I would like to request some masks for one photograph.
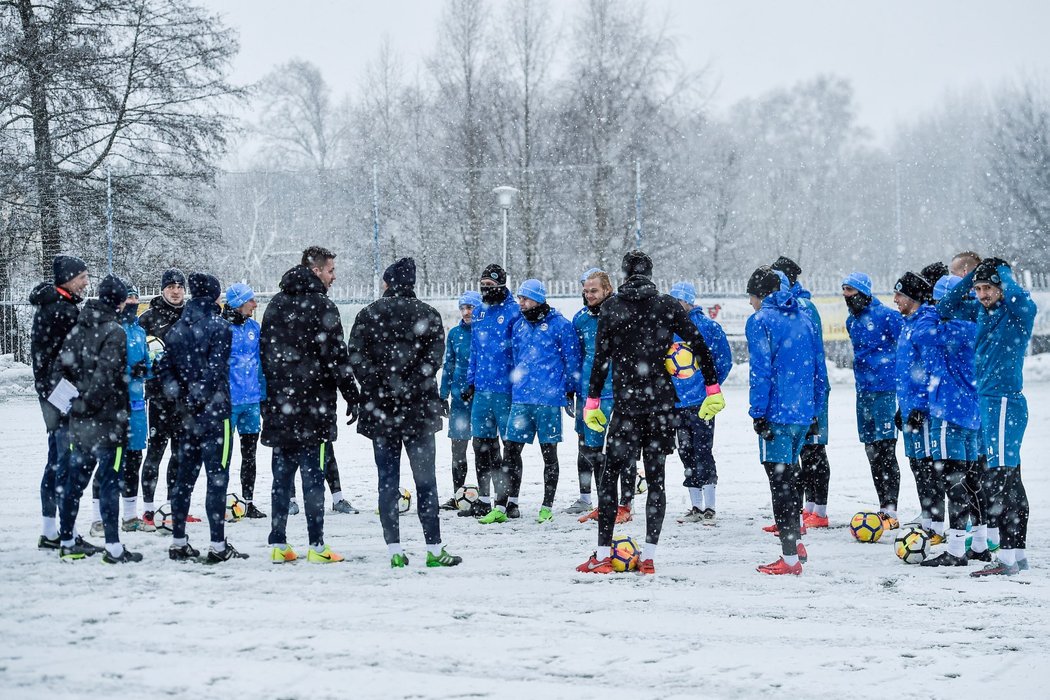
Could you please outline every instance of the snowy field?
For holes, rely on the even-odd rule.
[[[443,540],[466,561],[456,569],[429,571],[415,514],[402,519],[402,536],[412,561],[408,570],[391,571],[374,506],[376,481],[369,443],[347,430],[336,446],[345,491],[363,514],[326,517],[326,540],[349,561],[336,566],[271,566],[267,554],[268,521],[244,521],[228,526],[229,540],[252,558],[211,568],[167,560],[167,538],[142,532],[123,535],[130,548],[144,552],[144,563],[111,568],[91,559],[68,565],[34,547],[39,531],[38,483],[44,454],[44,431],[35,400],[15,396],[0,404],[0,455],[7,487],[0,495],[0,588],[6,605],[0,647],[0,695],[4,698],[440,698],[723,697],[958,697],[1045,698],[1050,675],[1046,654],[1050,637],[1050,552],[1045,534],[1050,526],[1050,477],[1045,462],[1050,446],[1050,383],[1030,383],[1026,393],[1033,412],[1024,447],[1025,479],[1032,507],[1029,547],[1032,570],[1010,579],[973,580],[962,570],[923,569],[898,562],[889,540],[869,546],[853,542],[844,526],[853,512],[874,506],[870,474],[855,432],[852,386],[837,384],[831,394],[832,438],[831,528],[806,537],[811,559],[801,577],[766,577],[753,569],[779,556],[777,540],[759,530],[771,517],[769,496],[746,411],[746,390],[735,381],[727,389],[728,408],[719,418],[716,449],[720,474],[718,526],[678,525],[673,519],[688,506],[677,455],[669,458],[669,510],[654,577],[581,575],[573,570],[595,546],[595,526],[564,515],[541,527],[533,520],[542,490],[538,448],[527,448],[522,520],[488,527],[442,512]],[[564,444],[558,506],[567,506],[576,496],[575,442]],[[918,513],[913,481],[903,469],[901,521]],[[261,449],[259,505],[269,512],[269,451]],[[305,555],[305,523],[302,515],[290,519],[289,542]],[[448,441],[439,439],[441,497],[449,497]],[[208,532],[203,524],[190,526],[191,541],[205,546]],[[643,540],[641,517],[618,530]],[[85,502],[78,528],[88,530],[91,506]],[[203,515],[201,481],[192,511]]]

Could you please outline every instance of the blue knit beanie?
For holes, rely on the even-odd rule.
[[[473,290],[468,290],[461,295],[458,302],[458,306],[461,308],[467,306],[477,307],[482,305],[482,298],[480,292]]]
[[[244,283],[235,283],[228,288],[226,292],[226,302],[229,307],[234,309],[238,308],[249,301],[254,298],[255,294],[251,287]]]
[[[848,274],[843,280],[841,284],[842,287],[851,287],[855,289],[861,294],[868,297],[872,297],[872,281],[869,275],[863,272],[855,271]]]
[[[542,282],[536,279],[527,279],[521,285],[517,292],[517,296],[529,298],[541,304],[546,303],[546,292],[545,287]]]
[[[933,290],[933,300],[938,301],[942,298],[962,281],[961,277],[953,275],[943,275],[936,283]]]
[[[674,284],[671,289],[669,295],[674,298],[691,305],[694,303],[696,296],[696,290],[692,283],[685,281],[681,281]]]

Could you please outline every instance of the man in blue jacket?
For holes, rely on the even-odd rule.
[[[544,496],[537,518],[540,523],[550,521],[560,472],[556,445],[562,440],[562,407],[572,416],[581,363],[581,352],[575,331],[571,323],[546,303],[546,289],[540,280],[528,279],[523,282],[517,294],[521,312],[512,329],[513,370],[511,374],[512,388],[512,404],[507,427],[497,506],[479,521],[484,524],[506,522],[508,503],[519,496],[523,470],[521,455],[524,446],[538,437],[544,464]]]
[[[974,363],[976,323],[961,319],[939,319],[935,335],[926,336],[927,346],[921,349],[929,377],[929,392],[931,451],[936,470],[944,480],[948,515],[948,533],[946,550],[937,556],[922,561],[922,566],[966,566],[972,557],[990,562],[990,555],[986,549],[979,554],[966,551],[967,521],[978,525],[982,522],[980,512],[971,509],[973,500],[967,489],[968,466],[978,460],[978,433],[980,426]],[[935,303],[962,280],[958,277],[945,275],[934,285],[933,296]]]
[[[688,489],[691,505],[690,509],[678,519],[678,523],[697,522],[713,525],[716,517],[716,495],[717,473],[713,450],[715,418],[708,421],[699,419],[697,412],[707,394],[702,379],[696,375],[686,379],[672,378],[678,398],[675,411],[678,421],[676,432],[680,456],[684,469],[684,486]],[[732,354],[726,335],[720,325],[706,315],[702,307],[694,305],[696,295],[695,288],[690,282],[682,281],[674,284],[669,294],[680,303],[704,338],[713,357],[719,384],[723,384],[732,368]],[[681,342],[682,338],[675,336],[675,342]]]
[[[225,499],[229,476],[228,469],[230,450],[230,396],[229,373],[231,333],[229,324],[219,317],[220,282],[213,276],[198,272],[190,275],[188,287],[192,297],[179,319],[166,334],[166,352],[159,362],[158,374],[162,382],[164,394],[179,410],[180,431],[177,443],[179,451],[179,469],[171,502],[173,538],[168,557],[177,561],[199,558],[201,554],[187,542],[185,527],[193,489],[203,463],[208,477],[205,504],[211,538],[211,545],[203,562],[213,564],[248,556],[239,552],[226,540],[224,531]]]
[[[829,437],[828,401],[830,392],[829,384],[815,422],[808,429],[801,455],[802,485],[804,493],[803,508],[803,526],[807,528],[828,528],[827,506],[830,481],[830,466],[826,448]],[[782,289],[790,291],[814,326],[819,340],[823,346],[823,326],[819,312],[811,300],[811,293],[797,281],[802,270],[796,262],[782,255],[770,267],[782,276]],[[774,527],[767,527],[766,531],[774,531]]]
[[[956,312],[963,306],[966,293],[972,287],[982,308],[978,316],[975,361],[981,419],[982,446],[987,466],[983,484],[989,529],[999,528],[1001,537],[997,560],[971,575],[1011,575],[1028,568],[1026,545],[1029,506],[1020,471],[1020,449],[1028,419],[1027,403],[1023,393],[1023,362],[1033,330],[1037,308],[1030,295],[1016,281],[1008,264],[999,258],[987,258],[942,299],[942,314]]]
[[[907,272],[896,282],[894,302],[904,317],[902,330],[898,340],[895,368],[898,410],[895,416],[895,423],[902,432],[905,448],[915,480],[921,511],[922,526],[931,536],[931,543],[940,545],[944,540],[944,484],[934,469],[930,436],[928,385],[929,374],[922,356],[922,350],[937,331],[937,311],[928,303],[932,297],[932,287],[924,278],[912,272]]]
[[[843,297],[848,311],[846,326],[854,353],[853,367],[855,379],[857,430],[868,460],[879,504],[878,512],[886,530],[898,529],[897,509],[900,481],[900,471],[896,455],[897,435],[894,419],[896,408],[895,364],[897,344],[903,323],[902,314],[882,304],[872,292],[871,278],[864,272],[851,272],[842,282]]]
[[[469,364],[473,310],[482,304],[480,293],[469,289],[460,296],[458,307],[462,320],[447,333],[443,371],[439,391],[440,398],[446,403],[443,410],[448,419],[448,436],[451,442],[454,494],[465,485],[468,468],[467,451],[471,436],[470,427],[471,403],[463,400],[460,393],[465,389]],[[479,497],[490,498],[489,478],[483,481],[479,479],[478,488]],[[454,496],[441,507],[448,510],[459,510]]]
[[[242,497],[246,502],[246,517],[254,519],[266,518],[266,514],[259,510],[254,503],[254,491],[257,468],[257,448],[261,423],[260,404],[264,396],[264,379],[262,373],[260,355],[260,324],[252,317],[258,305],[253,288],[244,283],[235,283],[227,289],[223,318],[229,322],[231,331],[231,346],[229,370],[231,405],[231,425],[238,432],[241,452],[241,481]]]
[[[748,320],[745,327],[750,360],[750,414],[759,442],[760,459],[769,479],[775,522],[783,554],[776,562],[758,567],[759,572],[771,575],[799,575],[807,555],[801,536],[800,512],[802,492],[799,486],[801,471],[799,460],[804,440],[825,400],[827,380],[823,346],[813,324],[792,293],[781,289],[779,277],[770,267],[760,267],[751,275],[746,288],[755,312]]]
[[[471,403],[471,430],[475,454],[475,464],[480,483],[489,480],[500,467],[501,461],[499,439],[506,440],[506,430],[511,404],[511,373],[512,363],[511,332],[514,324],[520,316],[520,308],[507,288],[507,274],[500,265],[491,264],[483,270],[480,280],[482,304],[473,311],[471,346],[466,385],[459,395],[463,401]],[[476,517],[483,517],[491,511],[490,499],[479,499],[468,513]],[[516,498],[508,503],[507,514],[509,518],[521,517]]]

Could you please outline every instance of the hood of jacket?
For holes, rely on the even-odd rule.
[[[219,309],[212,299],[206,298],[193,298],[186,302],[184,310],[181,319],[190,325],[194,325],[202,320],[218,315]]]
[[[327,290],[321,280],[308,268],[302,265],[298,265],[285,272],[280,283],[280,289],[287,294],[294,295],[301,295],[311,293],[327,294]]]
[[[762,302],[762,307],[766,307],[773,308],[785,313],[799,313],[800,306],[794,293],[788,290],[781,290],[766,297]]]
[[[383,292],[381,296],[385,298],[390,297],[413,298],[417,298],[413,286],[403,285],[397,285],[393,286],[388,286]]]
[[[640,275],[633,275],[625,280],[618,288],[617,293],[620,297],[628,301],[639,301],[653,298],[659,295],[657,288],[650,278]]]
[[[110,322],[119,324],[120,321],[116,311],[111,307],[103,303],[97,299],[89,299],[85,304],[78,318],[77,324],[88,328],[98,327]]]
[[[59,301],[64,299],[75,305],[81,303],[82,299],[77,296],[67,292],[68,297],[63,296],[56,287],[55,285],[49,282],[41,282],[31,292],[29,296],[29,302],[34,306],[42,306]]]
[[[809,290],[805,289],[800,283],[796,281],[791,287],[790,290],[791,294],[797,298],[810,299],[812,295]]]

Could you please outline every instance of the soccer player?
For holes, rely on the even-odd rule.
[[[469,289],[460,296],[458,305],[461,321],[447,333],[443,370],[439,392],[440,397],[444,403],[443,411],[448,419],[448,436],[451,441],[453,481],[454,495],[465,485],[468,468],[467,452],[471,435],[470,430],[471,402],[463,401],[461,394],[466,385],[467,374],[469,367],[473,310],[482,305],[480,293]],[[478,494],[490,499],[490,479],[482,480],[478,477]],[[458,510],[455,495],[442,505],[443,509]]]
[[[981,554],[968,553],[965,545],[967,521],[972,519],[975,524],[981,523],[981,513],[971,511],[972,497],[967,488],[968,465],[978,460],[978,433],[980,426],[974,362],[976,329],[974,322],[958,319],[939,319],[935,333],[924,337],[927,344],[921,351],[929,376],[929,391],[931,456],[945,485],[949,526],[946,550],[937,556],[922,561],[921,566],[966,566],[970,558],[991,559],[987,549]],[[933,296],[935,303],[962,280],[958,277],[945,275],[934,285]]]
[[[231,431],[230,418],[231,412],[229,370],[232,334],[228,323],[220,318],[221,285],[218,279],[208,274],[196,272],[189,276],[190,299],[179,319],[166,334],[166,350],[157,370],[162,383],[165,398],[173,400],[178,409],[181,428],[176,438],[179,469],[171,500],[172,516],[172,543],[169,548],[169,558],[178,561],[198,559],[201,554],[189,543],[186,533],[186,522],[193,489],[202,466],[206,473],[206,491],[205,506],[211,540],[204,563],[215,564],[249,557],[237,551],[225,536],[225,505],[228,482]]]
[[[571,323],[546,303],[546,289],[540,280],[528,279],[521,284],[517,294],[521,315],[512,327],[512,403],[508,422],[497,504],[490,512],[478,521],[485,524],[506,522],[509,498],[519,496],[523,469],[521,456],[524,445],[538,437],[544,465],[544,496],[536,521],[542,523],[553,519],[552,509],[559,477],[557,445],[562,439],[562,407],[572,416],[581,362],[579,342]]]
[[[802,499],[800,457],[806,436],[825,403],[827,379],[823,346],[816,328],[792,291],[782,289],[778,275],[769,267],[759,267],[749,278],[747,289],[754,312],[745,325],[750,361],[750,414],[759,442],[760,458],[769,480],[776,530],[782,549],[782,555],[777,561],[757,568],[759,572],[771,575],[799,575],[807,555],[801,536],[800,508]]]
[[[858,434],[868,460],[879,504],[879,515],[886,530],[898,529],[897,509],[900,481],[900,470],[896,455],[897,435],[894,419],[896,408],[895,364],[897,344],[903,323],[902,314],[884,305],[873,293],[871,278],[864,272],[851,272],[842,282],[842,293],[848,312],[846,323],[854,354],[853,366],[856,391],[856,410]]]
[[[716,504],[717,467],[713,454],[715,419],[701,420],[696,413],[706,396],[705,387],[699,377],[695,375],[686,379],[672,378],[678,398],[675,411],[678,419],[677,436],[679,452],[684,468],[684,485],[688,490],[691,506],[685,514],[677,519],[679,523],[699,522],[712,526],[716,521]],[[682,281],[674,284],[669,295],[678,301],[703,336],[713,356],[719,385],[724,382],[732,368],[732,354],[727,338],[720,325],[706,315],[702,307],[694,304],[696,296],[695,288],[690,282]]]
[[[32,291],[29,297],[30,304],[36,308],[32,321],[31,348],[34,383],[47,432],[48,454],[40,485],[42,520],[42,533],[38,540],[38,548],[56,550],[61,546],[57,518],[59,498],[57,476],[60,468],[64,469],[69,456],[69,418],[47,400],[55,388],[54,379],[58,356],[64,341],[77,322],[79,311],[78,307],[89,284],[89,277],[86,264],[76,256],[58,255],[53,259],[53,281],[39,283]],[[77,536],[77,544],[86,545],[86,541]],[[93,553],[103,551],[92,545]]]
[[[585,410],[585,423],[601,433],[608,424],[607,463],[599,488],[598,550],[576,570],[585,573],[608,573],[612,572],[611,549],[617,506],[617,486],[624,471],[633,468],[634,456],[641,452],[647,480],[646,537],[638,569],[640,574],[655,574],[654,558],[665,514],[664,462],[675,446],[674,417],[675,394],[670,374],[663,370],[664,358],[676,334],[691,345],[703,376],[707,395],[699,411],[700,419],[710,420],[725,406],[712,356],[702,336],[681,306],[669,296],[660,294],[652,280],[652,260],[642,251],[630,251],[623,257],[622,270],[626,278],[615,295],[604,303],[599,319],[594,364],[591,373]],[[611,363],[615,409],[610,423],[601,409],[601,395]]]
[[[803,526],[807,528],[828,528],[827,505],[830,481],[830,466],[826,448],[829,437],[828,403],[831,385],[827,385],[824,400],[816,419],[807,432],[801,454],[802,477],[801,482],[804,491],[803,514]],[[810,319],[823,347],[823,325],[818,310],[811,300],[811,293],[797,281],[802,271],[798,264],[784,256],[780,256],[770,267],[781,274],[786,285]],[[766,531],[775,531],[775,527],[766,527]]]
[[[1020,449],[1028,419],[1027,403],[1023,394],[1023,363],[1034,325],[1037,308],[1029,293],[1015,281],[1009,264],[999,258],[988,258],[967,274],[959,284],[942,299],[942,313],[958,310],[964,303],[965,296],[972,285],[982,308],[978,316],[975,362],[981,417],[982,446],[986,457],[986,470],[982,487],[987,505],[986,517],[989,529],[999,528],[1001,540],[995,560],[972,576],[1011,575],[1028,568],[1026,542],[1029,506],[1021,475]]]
[[[448,553],[442,546],[435,467],[435,432],[440,431],[442,414],[437,379],[444,348],[444,332],[440,313],[415,297],[416,268],[413,258],[402,258],[384,270],[384,295],[358,312],[347,343],[350,361],[361,387],[358,432],[372,441],[378,474],[379,512],[385,541],[391,556],[391,568],[403,568],[409,562],[400,540],[398,504],[402,448],[408,454],[418,498],[417,511],[426,542],[428,567],[447,567],[459,565],[463,558]]]
[[[296,560],[298,556],[287,543],[286,530],[292,484],[296,471],[300,471],[304,492],[304,504],[310,547],[306,560],[316,563],[336,563],[345,559],[324,543],[324,475],[327,453],[337,436],[336,391],[341,393],[347,404],[348,425],[357,419],[359,397],[345,342],[338,308],[326,295],[336,276],[335,253],[322,247],[310,247],[303,252],[301,263],[284,273],[280,285],[281,291],[270,300],[263,318],[260,352],[267,393],[263,407],[262,444],[273,448],[272,464],[273,474],[270,544],[272,563],[279,564]]]
[[[499,439],[506,440],[506,431],[511,405],[511,368],[512,364],[511,331],[520,314],[520,308],[507,288],[507,274],[500,265],[491,264],[483,270],[480,279],[482,305],[473,311],[471,346],[466,385],[460,393],[461,400],[471,403],[471,430],[475,454],[475,465],[480,483],[493,477],[502,464]],[[491,511],[491,498],[482,496],[469,511],[460,512],[461,516],[483,517]],[[507,506],[507,518],[519,518],[520,514],[516,497],[512,496]]]
[[[106,541],[103,562],[112,564],[142,561],[142,555],[128,551],[119,541],[119,515],[124,447],[126,443],[129,415],[128,402],[126,338],[118,317],[127,297],[127,286],[116,276],[106,276],[98,287],[98,298],[88,301],[62,346],[55,368],[55,384],[62,378],[73,384],[78,392],[69,411],[69,458],[57,476],[61,485],[60,519],[59,536],[61,540],[60,557],[66,561],[81,559],[96,553],[97,549],[76,541],[74,527],[82,494],[95,468],[99,464],[100,506]]]
[[[896,427],[902,431],[905,448],[915,480],[921,511],[921,525],[931,535],[931,545],[944,543],[943,505],[944,501],[943,482],[935,471],[931,452],[928,396],[929,374],[922,357],[922,350],[930,341],[929,337],[936,333],[938,314],[935,308],[928,303],[932,297],[932,288],[924,278],[912,272],[907,272],[896,282],[894,302],[904,318],[896,352],[895,375],[898,408],[895,418]]]
[[[261,328],[253,315],[258,305],[253,288],[244,283],[235,283],[227,289],[223,317],[231,326],[231,347],[229,367],[229,376],[231,404],[231,424],[238,432],[241,455],[241,494],[246,503],[245,517],[256,519],[266,518],[266,514],[259,510],[254,503],[254,492],[257,468],[257,450],[261,421],[260,404],[265,394],[265,382],[262,373],[260,355],[260,342]]]

